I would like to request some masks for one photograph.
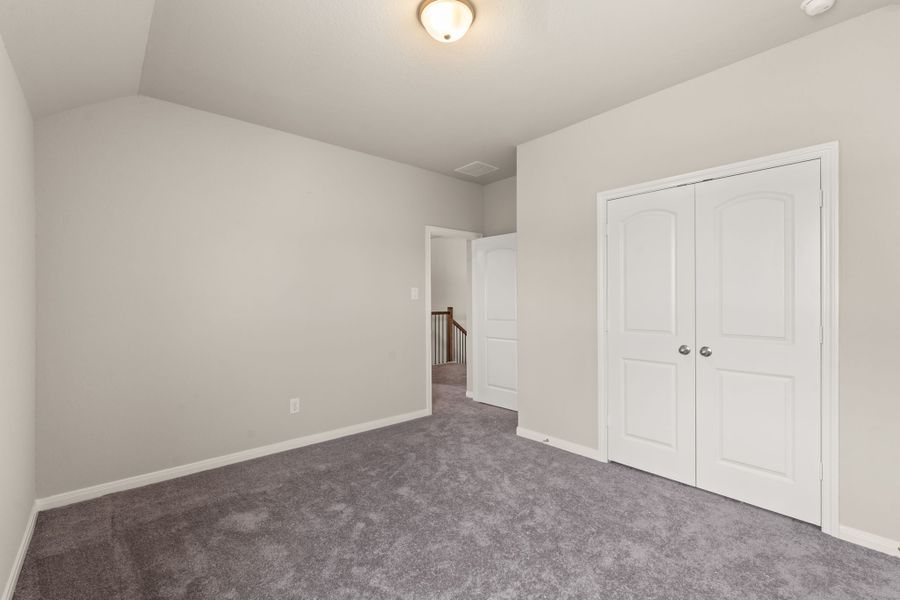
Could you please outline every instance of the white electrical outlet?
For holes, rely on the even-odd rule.
[[[289,404],[289,410],[290,414],[294,414],[299,413],[300,409],[300,398],[291,398]]]

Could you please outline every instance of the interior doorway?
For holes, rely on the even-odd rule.
[[[426,284],[424,297],[426,326],[425,330],[426,404],[430,411],[434,410],[435,386],[441,386],[438,391],[441,398],[471,398],[473,377],[471,360],[472,352],[472,262],[471,241],[481,237],[480,233],[428,226],[426,230]]]

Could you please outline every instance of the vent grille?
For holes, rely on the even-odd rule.
[[[475,178],[497,171],[500,168],[480,161],[475,161],[458,168],[454,171]]]

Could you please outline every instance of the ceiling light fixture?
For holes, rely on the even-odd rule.
[[[428,33],[436,40],[443,43],[451,43],[457,41],[465,35],[475,18],[475,8],[469,0],[423,0],[419,7],[418,14],[419,20]]]
[[[801,9],[809,16],[815,16],[824,13],[833,7],[835,0],[803,0],[801,3]]]

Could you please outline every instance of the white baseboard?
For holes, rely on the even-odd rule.
[[[38,510],[36,502],[32,507],[19,548],[16,555],[4,588],[0,596],[0,600],[12,600],[15,589],[34,530]]]
[[[846,526],[842,525],[839,528],[839,533],[838,537],[843,540],[896,557],[900,557],[900,541],[890,539],[867,532]]]
[[[843,525],[840,525],[837,537],[845,541],[893,556],[900,557],[900,541],[894,540]],[[546,444],[565,451],[603,462],[599,450],[580,445],[517,426],[516,434],[521,437]]]
[[[467,390],[465,393],[466,398],[472,399],[474,400],[475,398],[474,393],[471,391]]]
[[[108,494],[127,490],[257,458],[425,417],[431,414],[429,410],[423,409],[412,412],[349,426],[200,461],[38,499],[34,503],[12,568],[0,600],[11,600],[33,533],[38,512],[100,497]],[[846,541],[893,556],[900,557],[900,542],[846,526],[840,525],[838,537]],[[557,438],[517,426],[516,434],[526,439],[543,443],[558,449],[603,462],[599,450]],[[467,392],[467,397],[473,397]]]
[[[562,450],[595,460],[603,462],[601,455],[599,450],[567,441],[530,430],[518,426],[516,432],[518,436],[531,440],[543,443]]]
[[[427,408],[412,412],[305,436],[281,442],[157,471],[42,498],[36,500],[37,510],[46,510],[60,507],[139,487],[253,459],[335,439],[384,427],[419,418],[428,416],[432,413]]]

